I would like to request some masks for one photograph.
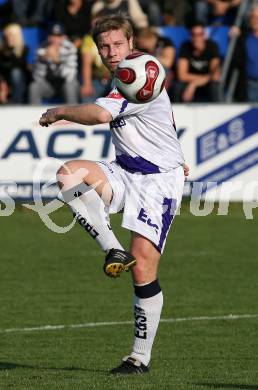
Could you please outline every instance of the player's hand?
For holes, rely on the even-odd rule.
[[[188,165],[184,164],[183,165],[184,175],[185,177],[189,176],[189,171],[190,169]]]
[[[54,109],[49,109],[44,113],[42,115],[39,121],[39,124],[44,127],[49,127],[47,126],[53,123],[54,123],[62,118],[60,110],[60,108],[52,108]]]

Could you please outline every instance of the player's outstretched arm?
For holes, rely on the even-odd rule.
[[[104,123],[108,123],[112,120],[112,116],[108,111],[101,107],[95,104],[83,104],[76,106],[63,106],[50,109],[43,113],[39,121],[40,125],[45,127],[60,120],[65,120],[81,124],[88,125],[92,125]]]

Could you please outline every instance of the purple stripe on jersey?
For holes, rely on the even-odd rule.
[[[116,155],[116,160],[119,165],[124,169],[129,172],[132,173],[140,172],[144,175],[149,174],[160,173],[160,170],[158,166],[150,162],[139,156],[137,157],[133,157],[128,155],[122,154],[117,156]]]
[[[174,217],[174,215],[176,208],[176,200],[171,198],[164,198],[163,205],[162,223],[162,227],[160,237],[159,243],[157,247],[160,252],[162,251],[163,245],[167,235],[169,229]]]
[[[126,100],[124,100],[120,109],[119,114],[123,113],[126,108],[128,104],[128,101]]]

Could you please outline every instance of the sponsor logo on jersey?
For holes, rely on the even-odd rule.
[[[126,125],[126,123],[124,117],[119,117],[110,122],[110,128],[111,130],[120,128]]]
[[[149,219],[147,213],[144,208],[141,208],[141,209],[137,218],[139,220],[151,227],[153,227],[155,230],[157,234],[159,229],[159,228],[157,224],[153,223],[150,218]]]

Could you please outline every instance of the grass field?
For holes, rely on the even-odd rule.
[[[215,213],[206,217],[195,217],[189,213],[189,207],[186,202],[169,235],[165,254],[162,258],[159,277],[164,295],[163,319],[187,319],[183,321],[161,323],[153,350],[151,374],[140,377],[111,377],[107,371],[120,362],[120,358],[130,352],[132,337],[132,324],[103,325],[88,327],[69,327],[73,324],[131,321],[131,277],[127,273],[117,280],[107,279],[102,270],[103,254],[78,225],[65,235],[58,235],[48,230],[34,212],[19,208],[11,217],[2,217],[0,226],[1,248],[0,273],[1,277],[0,290],[1,313],[0,326],[0,389],[111,389],[172,389],[177,390],[234,389],[258,389],[258,209],[253,220],[245,220],[241,205],[231,205],[229,216],[219,216]],[[124,244],[128,247],[129,233],[119,227],[120,216],[114,216],[113,226]],[[71,218],[67,209],[60,209],[53,218],[61,224],[67,223]],[[26,329],[47,325],[67,325],[67,327],[54,329]],[[231,315],[240,315],[235,319],[212,318]],[[247,318],[240,316],[253,313],[256,317]],[[191,317],[210,317],[205,320]]]

